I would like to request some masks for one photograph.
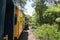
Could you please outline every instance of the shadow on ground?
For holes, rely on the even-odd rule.
[[[28,28],[26,28],[22,33],[18,40],[28,40],[28,31],[26,31],[30,29]]]

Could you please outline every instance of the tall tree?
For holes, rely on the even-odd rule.
[[[35,10],[37,14],[37,15],[39,18],[38,19],[38,23],[41,24],[42,24],[42,17],[43,13],[46,9],[45,3],[44,5],[45,0],[35,0],[33,5],[35,6]]]
[[[18,2],[19,2],[21,7],[24,8],[25,5],[27,0],[18,0]]]

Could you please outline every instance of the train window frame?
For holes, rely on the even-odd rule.
[[[15,26],[17,23],[17,15],[15,13]]]

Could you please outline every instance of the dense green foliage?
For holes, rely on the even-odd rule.
[[[43,20],[42,16],[44,12],[47,8],[45,4],[44,6],[44,0],[35,0],[34,4],[33,4],[35,8],[35,10],[36,14],[35,12],[36,16],[34,17],[37,17],[37,22],[38,24],[42,24],[42,20]]]
[[[30,25],[31,21],[31,16],[30,15],[26,15],[25,13],[25,23],[29,25],[28,26]]]
[[[55,25],[43,24],[43,25],[38,27],[35,29],[34,30],[35,33],[37,38],[41,40],[60,40],[60,32],[56,31],[58,30],[58,27],[55,23]]]
[[[33,13],[32,21],[32,25],[33,27],[32,28],[34,29],[34,33],[35,33],[38,39],[43,40],[60,40],[60,29],[59,31],[60,27],[60,3],[56,2],[55,4],[51,6],[47,6],[44,4],[44,0],[35,0],[34,5],[33,3],[33,7],[35,7],[35,11]]]
[[[60,17],[60,5],[56,5],[48,7],[48,9],[44,12],[42,18],[43,16],[43,22],[46,23],[46,22],[49,23],[54,23],[56,19],[56,18]]]
[[[21,7],[24,8],[25,4],[26,4],[26,0],[18,0],[18,2],[19,2]]]

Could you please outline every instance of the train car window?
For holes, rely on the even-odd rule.
[[[17,23],[17,15],[15,15],[15,26]]]

